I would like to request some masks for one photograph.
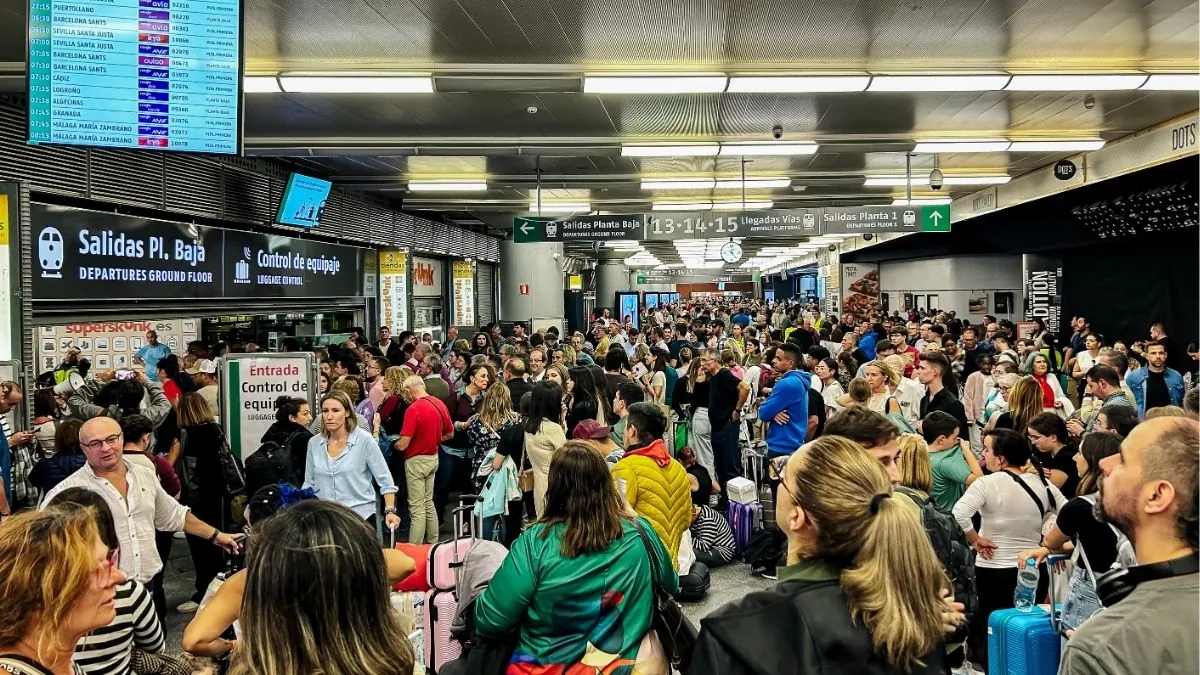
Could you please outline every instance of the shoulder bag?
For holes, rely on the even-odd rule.
[[[694,648],[697,642],[698,632],[684,614],[681,605],[655,579],[652,583],[653,595],[653,604],[651,618],[651,630],[656,633],[672,668],[684,675],[689,672]],[[650,564],[649,568],[652,580],[656,577],[656,559],[653,547],[641,523],[635,520],[634,524],[648,556]]]

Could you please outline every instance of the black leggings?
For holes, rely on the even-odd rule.
[[[992,612],[1012,608],[1014,604],[1014,595],[1017,584],[1017,567],[995,568],[988,568],[976,566],[976,581],[978,600],[978,608],[969,629],[968,640],[971,661],[987,667],[988,661],[987,647],[988,643],[988,618]],[[1041,599],[1048,593],[1049,581],[1045,564],[1039,567],[1040,575],[1036,598]]]

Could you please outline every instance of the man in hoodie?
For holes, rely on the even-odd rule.
[[[768,458],[790,455],[805,442],[809,419],[808,409],[811,374],[797,369],[801,356],[800,348],[789,342],[784,342],[776,350],[774,364],[777,374],[776,382],[769,395],[759,406],[759,419],[769,423],[766,436]]]
[[[662,437],[666,428],[666,418],[657,404],[642,402],[629,406],[623,440],[626,453],[613,467],[612,474],[618,489],[632,508],[650,523],[669,552],[673,564],[678,570],[678,553],[683,533],[690,528],[692,517],[692,506],[690,484],[687,473],[683,466],[669,455]]]

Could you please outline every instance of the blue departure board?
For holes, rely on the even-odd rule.
[[[29,16],[29,86],[28,141],[32,144],[48,143],[87,146],[230,154],[240,153],[242,120],[242,0],[31,0]]]

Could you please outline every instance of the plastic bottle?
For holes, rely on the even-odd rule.
[[[1014,608],[1024,612],[1032,611],[1036,598],[1036,592],[1039,580],[1039,572],[1035,558],[1028,558],[1018,572],[1017,585],[1014,594]]]

